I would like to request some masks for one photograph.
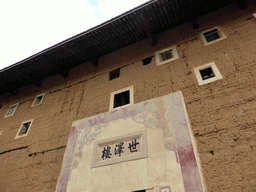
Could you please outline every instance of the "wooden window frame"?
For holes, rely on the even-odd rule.
[[[110,102],[109,111],[111,111],[126,107],[134,104],[134,95],[133,86],[130,86],[125,88],[112,92],[111,93]],[[125,105],[124,105],[114,108],[114,99],[115,95],[123,92],[128,91],[129,89],[130,103]]]
[[[220,26],[216,26],[216,27],[211,28],[204,31],[200,33],[201,39],[202,37],[203,43],[206,45],[204,46],[210,45],[212,44],[220,41],[227,38],[227,37],[223,31]],[[204,34],[211,31],[215,30],[216,29],[220,37],[220,38],[217,39],[210,42],[207,42],[207,41]]]
[[[158,66],[171,62],[179,58],[177,50],[175,45],[169,47],[156,52],[155,51],[156,65]],[[164,61],[161,61],[160,57],[162,53],[169,51],[170,49],[172,52],[173,57]]]

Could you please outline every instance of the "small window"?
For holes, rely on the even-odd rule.
[[[173,61],[179,58],[178,55],[177,51],[175,46],[172,46],[162,50],[155,53],[156,61],[157,66]]]
[[[125,107],[129,105],[134,104],[133,93],[133,86],[131,86],[111,93],[110,110],[110,111],[114,110],[118,108]]]
[[[208,68],[200,70],[200,73],[203,80],[205,80],[211,78],[215,76],[213,72],[211,67]]]
[[[207,42],[210,42],[220,38],[220,36],[217,30],[218,29],[214,29],[214,30],[204,33],[205,38]]]
[[[209,29],[200,33],[200,35],[205,45],[207,45],[217,42],[226,38],[227,38],[226,36],[220,27],[215,27],[210,29]]]
[[[149,57],[145,59],[142,60],[143,64],[143,65],[147,65],[151,63],[153,56],[152,56],[150,57]]]
[[[15,110],[16,111],[18,104],[19,103],[12,105],[8,110],[5,116],[6,117],[8,117],[14,115]]]
[[[160,54],[160,61],[165,61],[170,59],[173,58],[173,54],[172,51],[173,53],[172,49],[165,52],[161,53]]]
[[[222,79],[222,76],[219,71],[215,63],[214,62],[198,67],[194,68],[195,73],[198,81],[199,85],[201,85],[205,84],[210,83],[217,80]]]
[[[29,121],[24,122],[20,125],[22,126],[20,127],[18,132],[15,138],[16,139],[22,137],[27,136],[30,128],[32,124],[33,120],[29,120]]]
[[[114,70],[109,73],[109,80],[112,80],[118,78],[120,75],[120,68],[115,70]]]
[[[35,96],[37,97],[35,98],[32,106],[35,106],[41,104],[43,100],[44,94],[40,94],[42,95]]]
[[[123,92],[122,92],[115,95],[114,96],[114,108],[129,104],[130,102],[130,91],[128,90]]]

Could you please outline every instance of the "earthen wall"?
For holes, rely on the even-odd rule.
[[[0,97],[0,102],[2,106],[0,110],[0,131],[4,131],[0,137],[0,191],[6,192],[17,191],[33,191],[42,192],[55,190],[71,126],[73,121],[103,113],[108,112],[111,92],[134,85],[134,102],[137,103],[181,90],[183,94],[193,133],[196,140],[204,177],[209,192],[221,191],[256,191],[256,118],[255,114],[256,102],[256,83],[255,79],[256,71],[256,19],[252,14],[256,12],[255,4],[241,11],[236,5],[231,5],[198,19],[199,29],[192,30],[192,23],[186,23],[157,35],[158,44],[152,47],[147,39],[101,57],[96,68],[89,61],[70,70],[68,78],[64,78],[60,75],[55,75],[47,78],[43,81],[41,89],[31,84],[22,88],[17,96],[7,94]],[[194,72],[194,68],[214,61],[223,77],[223,79],[208,84],[199,86]],[[216,26],[220,26],[228,38],[211,45],[205,46],[199,34],[200,32]],[[156,67],[155,52],[175,44],[180,59]],[[27,137],[14,139],[22,122],[30,119],[35,119]],[[109,71],[120,68],[120,78],[109,81]],[[9,107],[16,103],[20,103],[13,116],[4,118]],[[45,92],[42,104],[31,107],[34,97]],[[144,66],[141,59],[153,56],[151,63]]]

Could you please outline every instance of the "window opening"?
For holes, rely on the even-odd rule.
[[[146,190],[139,190],[137,191],[132,191],[135,192],[146,192]]]
[[[15,106],[17,105],[13,106],[10,108],[9,115],[13,114],[17,106]]]
[[[218,29],[213,29],[215,30],[212,30],[208,32],[204,33],[204,35],[206,39],[207,42],[210,42],[220,38],[220,36],[217,30]]]
[[[142,60],[143,64],[143,65],[147,65],[151,63],[152,59],[153,56],[149,57],[145,59]]]
[[[160,59],[161,61],[165,61],[170,59],[173,58],[172,51],[173,50],[168,50],[168,51],[161,53],[160,54]]]
[[[215,63],[213,62],[207,64],[194,68],[194,69],[197,80],[200,86],[201,85],[202,85],[210,83],[223,78],[218,69]]]
[[[123,92],[122,92],[115,95],[114,96],[114,106],[113,108],[119,107],[125,105],[129,104],[130,102],[130,91],[128,90]]]
[[[28,120],[30,121],[23,122],[20,127],[19,130],[16,135],[15,139],[22,137],[23,137],[27,136],[32,124],[33,120]]]
[[[200,35],[205,45],[206,46],[217,42],[227,38],[227,37],[221,28],[222,27],[217,26],[216,27],[206,30],[200,33]]]
[[[201,74],[203,80],[205,80],[211,78],[215,76],[213,72],[211,67],[207,68],[202,70],[200,70],[200,74]]]
[[[45,94],[43,94],[36,96],[36,97],[34,101],[32,106],[38,105],[42,103],[44,95]]]
[[[40,104],[42,101],[43,95],[39,96],[38,96],[35,101],[34,105]]]
[[[176,46],[172,45],[174,46],[171,46],[162,50],[155,52],[156,64],[157,66],[168,63],[175,60],[179,58],[178,56],[178,52],[177,51]]]
[[[5,116],[6,117],[13,115],[14,113],[17,108],[18,104],[15,104],[11,106],[8,110]]]
[[[111,92],[110,100],[109,111],[115,110],[121,108],[129,106],[134,104],[134,99],[133,86],[130,86],[113,92]]]
[[[109,80],[112,80],[118,78],[120,75],[120,68],[115,70],[114,70],[109,73]]]
[[[26,134],[31,123],[32,122],[28,122],[23,124],[20,132],[19,135],[23,135]]]

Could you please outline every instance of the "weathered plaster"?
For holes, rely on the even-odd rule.
[[[189,122],[186,115],[186,111],[181,91],[172,94],[150,100],[117,110],[77,121],[73,123],[68,145],[63,162],[63,166],[56,191],[68,191],[72,192],[83,191],[125,191],[129,192],[134,190],[154,188],[170,185],[172,192],[192,191],[203,192],[203,184],[200,173],[193,142],[190,133]],[[121,136],[130,133],[146,130],[147,136],[147,142],[148,157],[143,159],[139,159],[107,165],[102,167],[91,168],[94,142],[104,139]]]

